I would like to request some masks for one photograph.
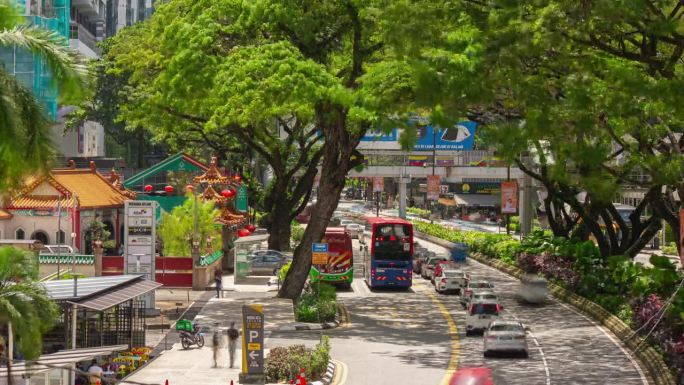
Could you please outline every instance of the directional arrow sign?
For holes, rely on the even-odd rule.
[[[255,350],[253,351],[251,351],[248,356],[251,357],[249,358],[256,361],[259,357],[259,352]]]
[[[253,304],[251,305],[243,305],[242,312],[243,316],[242,357],[243,361],[242,370],[242,375],[263,375],[264,369],[263,341],[264,339],[264,318],[262,305]]]

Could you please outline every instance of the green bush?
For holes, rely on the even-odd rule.
[[[678,255],[677,247],[675,242],[671,242],[667,245],[665,245],[662,247],[662,251],[664,254],[671,255]]]
[[[305,231],[305,227],[303,227],[298,223],[299,222],[293,221],[291,225],[291,238],[293,245],[297,245],[302,239]]]
[[[418,216],[422,218],[428,219],[429,218],[431,213],[430,210],[427,210],[414,207],[408,207],[407,209],[407,213],[413,214]]]
[[[295,317],[298,322],[329,322],[334,320],[337,313],[336,288],[327,284],[317,284],[313,285],[312,290],[302,294],[298,300],[295,312]]]
[[[303,345],[294,345],[286,347],[276,347],[271,349],[265,360],[264,369],[267,383],[285,383],[295,378],[302,368],[304,369],[308,379],[315,380],[321,379],[326,372],[328,363],[330,359],[330,341],[328,336],[324,336],[322,343],[317,344],[313,350],[307,348]]]
[[[281,283],[284,282],[285,278],[286,278],[288,273],[291,266],[291,262],[287,262],[286,264],[282,266],[278,272],[278,278]]]

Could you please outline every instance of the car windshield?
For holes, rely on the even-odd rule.
[[[497,298],[496,294],[490,293],[486,293],[488,294],[478,294],[474,297],[478,299],[491,300],[496,300]]]
[[[407,260],[411,259],[411,255],[410,248],[411,244],[405,241],[409,240],[410,232],[410,226],[399,224],[378,224],[375,229],[374,252],[374,258],[381,260]]]
[[[494,286],[489,283],[484,281],[480,281],[476,282],[470,282],[469,285],[470,288],[482,289],[483,288],[491,288]]]
[[[470,315],[498,315],[498,308],[497,304],[491,303],[475,303],[471,308]]]
[[[489,327],[489,331],[497,331],[505,332],[503,331],[512,332],[523,332],[524,330],[520,325],[514,324],[494,324]]]

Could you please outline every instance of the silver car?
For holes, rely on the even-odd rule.
[[[529,358],[529,351],[526,337],[528,329],[524,325],[517,321],[509,320],[495,320],[490,323],[488,328],[484,333],[484,356],[489,357],[494,353],[516,353],[521,355],[525,358]]]
[[[289,261],[288,257],[285,255],[278,256],[280,255],[264,253],[248,255],[248,263],[251,275],[264,275],[268,276],[277,274],[278,270]]]
[[[361,225],[354,223],[350,223],[345,226],[346,231],[349,233],[351,238],[354,239],[359,239],[361,235],[363,232],[363,228]]]
[[[492,292],[494,288],[494,285],[487,281],[483,280],[471,280],[461,291],[460,303],[465,307],[463,308],[467,308],[472,296],[476,292],[481,292],[485,291]]]

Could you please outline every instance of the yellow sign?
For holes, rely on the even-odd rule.
[[[324,265],[328,263],[328,253],[312,253],[312,264],[315,265]]]
[[[257,343],[248,343],[247,349],[250,350],[260,350],[261,348],[261,344]]]

